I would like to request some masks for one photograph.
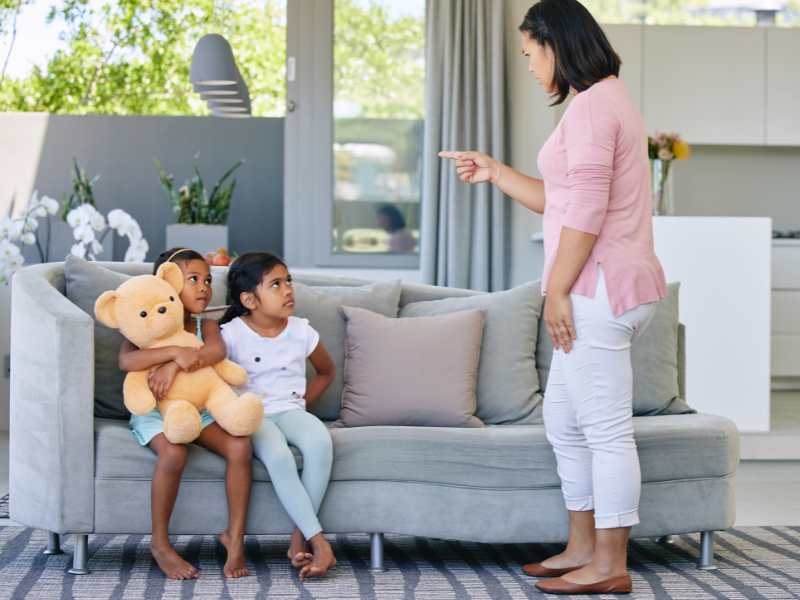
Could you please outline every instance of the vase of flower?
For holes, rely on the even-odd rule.
[[[654,137],[648,137],[648,153],[650,160],[652,211],[654,216],[669,216],[675,214],[675,207],[673,187],[673,160],[686,160],[690,155],[690,146],[680,138],[678,134],[657,133]]]

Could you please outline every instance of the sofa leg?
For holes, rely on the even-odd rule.
[[[60,544],[60,534],[52,532],[48,532],[48,541],[46,549],[44,550],[44,554],[49,555],[58,555],[63,553]]]
[[[675,543],[674,538],[672,535],[666,535],[660,537],[656,539],[657,544],[668,545],[673,544]]]
[[[371,570],[377,572],[384,571],[384,541],[382,533],[371,533]]]
[[[700,555],[697,566],[700,570],[714,570],[717,568],[714,564],[714,531],[705,531],[701,533],[701,544]]]
[[[88,561],[88,534],[76,534],[75,538],[73,560],[73,566],[69,571],[70,574],[77,575],[82,575],[90,573],[87,567]]]

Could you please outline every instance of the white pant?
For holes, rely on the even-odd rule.
[[[595,511],[595,524],[598,529],[634,526],[639,522],[638,513],[641,485],[641,472],[633,434],[632,413],[633,384],[630,351],[632,339],[647,327],[655,311],[655,303],[643,304],[615,318],[612,313],[602,272],[598,268],[598,284],[594,299],[572,294],[571,298],[577,337],[569,354],[560,349],[554,352],[544,402],[544,418],[547,436],[554,449],[566,507],[570,511]]]

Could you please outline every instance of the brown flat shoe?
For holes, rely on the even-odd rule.
[[[613,593],[622,594],[631,594],[632,586],[630,575],[626,574],[598,582],[584,585],[572,583],[561,578],[551,579],[537,582],[535,585],[538,589],[546,593],[570,595],[577,594],[609,594]]]
[[[552,578],[559,577],[570,572],[580,569],[583,566],[578,566],[563,568],[549,568],[542,565],[542,563],[532,563],[530,564],[523,565],[522,570],[528,576],[540,578]]]

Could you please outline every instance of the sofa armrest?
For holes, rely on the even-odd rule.
[[[10,517],[25,525],[60,533],[89,533],[94,529],[94,423],[93,419],[94,369],[93,319],[64,297],[53,284],[63,275],[63,265],[48,264],[25,268],[14,276],[12,290],[10,413]]]

